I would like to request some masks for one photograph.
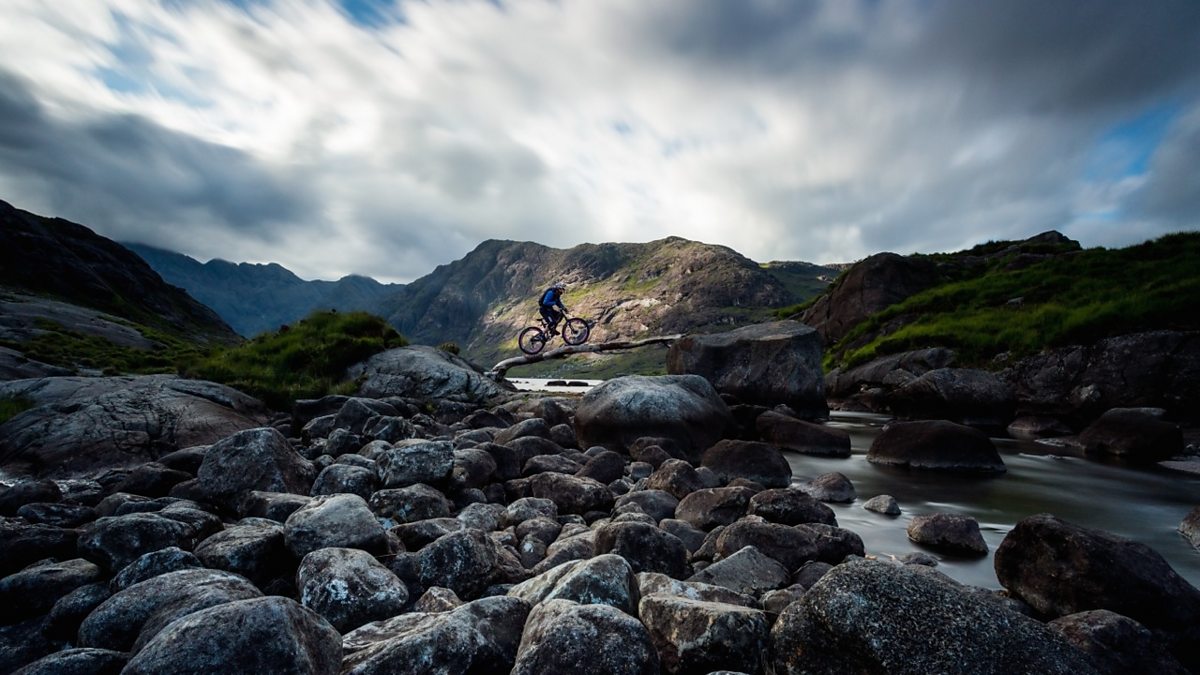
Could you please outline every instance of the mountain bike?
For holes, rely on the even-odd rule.
[[[550,333],[551,325],[545,318],[541,318],[538,325],[528,327],[519,332],[518,345],[522,352],[529,355],[539,354],[554,336]],[[577,317],[570,317],[564,312],[563,316],[565,320],[560,323],[562,340],[568,345],[574,346],[585,343],[589,337],[592,323]]]

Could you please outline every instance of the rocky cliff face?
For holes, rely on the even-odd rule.
[[[140,244],[125,244],[170,283],[182,287],[225,319],[239,334],[249,337],[298,320],[317,310],[364,311],[376,312],[384,298],[396,292],[402,286],[380,283],[367,277],[348,276],[336,281],[305,281],[278,264],[233,263],[215,259],[204,264],[185,255]]]
[[[139,257],[123,247],[81,225],[57,218],[47,218],[22,210],[0,200],[0,286],[52,297],[74,304],[101,310],[122,318],[162,328],[200,340],[231,341],[235,336],[229,326],[215,313],[178,288],[169,285]]]

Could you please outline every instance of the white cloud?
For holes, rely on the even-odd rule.
[[[1198,225],[1176,207],[1124,213],[1143,185],[1167,185],[1153,177],[1110,176],[1099,182],[1084,175],[1093,147],[1111,127],[1166,99],[1200,109],[1196,64],[1197,9],[1186,2],[1156,0],[1141,6],[1143,31],[1129,29],[1122,3],[1100,3],[1089,12],[1072,3],[980,3],[842,0],[728,2],[611,0],[404,2],[382,28],[357,25],[334,5],[320,0],[259,0],[242,9],[216,0],[78,0],[56,3],[10,0],[0,12],[0,61],[40,104],[36,125],[80,141],[76,162],[68,162],[71,149],[47,140],[45,161],[0,140],[0,196],[25,208],[79,220],[111,236],[153,243],[201,257],[280,262],[305,277],[334,277],[353,272],[394,280],[414,279],[493,236],[567,246],[586,241],[644,241],[673,234],[730,246],[755,259],[848,260],[879,250],[942,250],[1059,227],[1089,243],[1112,243],[1122,221],[1130,224],[1128,239]],[[120,143],[129,156],[101,177],[78,167],[106,151],[103,130],[136,123],[154,143]],[[1168,135],[1158,165],[1200,174],[1186,134]],[[1173,183],[1152,203],[1189,204]]]

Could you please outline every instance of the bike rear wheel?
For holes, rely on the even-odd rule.
[[[541,352],[548,340],[547,336],[543,330],[538,327],[532,326],[525,329],[519,334],[518,345],[521,351],[529,355],[534,355]]]
[[[578,345],[584,343],[588,338],[590,334],[590,328],[588,324],[585,320],[578,318],[570,318],[564,324],[562,333],[564,341],[569,345]]]

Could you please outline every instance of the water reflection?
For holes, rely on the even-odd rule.
[[[994,438],[1009,471],[998,477],[957,476],[874,465],[866,461],[866,452],[888,418],[876,415],[835,413],[829,424],[845,430],[851,435],[852,455],[849,459],[821,458],[785,453],[798,481],[833,471],[844,473],[853,483],[860,499],[849,505],[832,504],[840,525],[861,535],[869,555],[896,556],[923,549],[907,539],[906,528],[913,516],[938,511],[967,514],[978,520],[990,551],[986,558],[962,559],[935,553],[941,560],[939,570],[964,583],[998,589],[992,561],[994,550],[1017,521],[1032,514],[1048,512],[1079,525],[1102,529],[1145,543],[1158,551],[1183,578],[1200,587],[1200,554],[1176,532],[1181,519],[1200,502],[1200,478],[1159,469],[1116,466],[1079,458],[1055,456],[1036,443]],[[861,503],[878,494],[892,494],[899,502],[903,513],[893,518],[864,510]]]

